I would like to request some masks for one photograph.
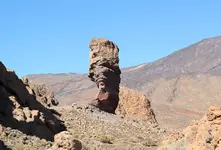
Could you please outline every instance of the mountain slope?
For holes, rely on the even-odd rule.
[[[151,63],[146,64],[136,67],[139,69],[129,69],[132,71],[127,71],[122,75],[123,83],[127,86],[131,88],[135,88],[140,90],[145,89],[149,81],[160,78],[164,77],[165,78],[170,78],[179,76],[185,74],[204,74],[217,75],[221,75],[221,36],[213,38],[205,39],[197,43],[182,49],[173,53],[168,56]]]

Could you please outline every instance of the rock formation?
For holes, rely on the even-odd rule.
[[[54,142],[53,146],[49,149],[47,150],[80,150],[82,149],[82,145],[80,141],[74,139],[72,133],[67,131],[63,131],[63,132],[56,134],[54,138]]]
[[[23,76],[22,80],[24,84],[25,84],[27,89],[29,92],[29,94],[35,95],[37,100],[43,105],[46,107],[57,106],[59,104],[57,100],[58,99],[55,99],[54,93],[51,91],[49,87],[44,84],[42,84],[39,82],[33,81],[29,81],[28,78],[24,77]]]
[[[106,39],[103,39],[95,38],[93,39],[92,39],[89,46],[91,50],[90,53],[90,64],[88,77],[92,80],[90,81],[96,82],[96,84],[99,90],[95,100],[94,99],[93,105],[94,105],[100,109],[110,113],[115,113],[115,110],[117,107],[119,99],[119,92],[120,76],[121,72],[119,66],[119,59],[118,54],[119,50],[117,46],[112,42]]]
[[[31,87],[27,79],[24,79],[24,84],[17,76],[14,71],[11,71],[5,68],[5,67],[0,61],[0,116],[1,116],[0,120],[0,124],[6,127],[10,127],[21,131],[27,134],[31,135],[35,135],[42,138],[49,140],[53,140],[53,136],[59,132],[65,129],[62,122],[53,114],[51,110],[45,107],[50,105],[55,104],[55,100],[52,100],[53,95],[47,96],[45,89],[41,91],[42,88],[35,85],[33,90]],[[46,101],[42,101],[42,99],[46,100]]]
[[[178,138],[172,138],[177,140],[170,142],[167,141],[166,143],[171,143],[162,147],[158,149],[161,150],[174,150],[178,148],[181,150],[193,150],[197,149],[204,150],[221,150],[221,108],[210,107],[207,113],[201,120],[197,121],[192,121],[190,125],[185,129],[183,131],[183,135]]]
[[[137,90],[130,89],[126,87],[120,87],[120,91],[119,95],[120,101],[119,99],[119,104],[116,111],[118,114],[126,116],[130,116],[138,118],[147,120],[152,123],[157,123],[156,118],[155,120],[155,115],[152,109],[151,108],[150,102],[146,97],[145,95],[141,93],[136,91]]]
[[[19,80],[17,76],[16,76],[14,71],[7,69],[6,68],[2,63],[1,61],[0,64],[0,83],[1,87],[4,87],[5,89],[6,90],[13,94],[17,96],[18,102],[22,105],[26,105],[28,101],[29,97],[28,90],[27,92],[26,88],[21,80]]]

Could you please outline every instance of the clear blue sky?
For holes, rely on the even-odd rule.
[[[89,59],[88,55],[89,51],[88,46],[91,38],[96,37],[102,37],[107,38],[115,42],[120,47],[120,67],[126,67],[136,65],[146,62],[150,62],[167,55],[175,51],[198,41],[204,38],[221,35],[221,0],[215,0],[211,1],[207,0],[131,0],[112,0],[110,1],[98,0],[7,0],[2,0],[0,3],[0,60],[9,68],[13,69],[20,76],[37,73],[67,73],[72,72],[83,73],[87,73],[88,69]]]

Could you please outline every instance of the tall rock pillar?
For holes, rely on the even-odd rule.
[[[95,38],[91,40],[90,45],[90,64],[88,76],[91,80],[91,81],[95,82],[98,88],[98,92],[95,99],[93,100],[92,104],[104,111],[111,113],[115,113],[115,108],[116,110],[119,100],[119,94],[120,76],[121,72],[119,66],[119,56],[118,58],[119,49],[117,45],[107,39]]]

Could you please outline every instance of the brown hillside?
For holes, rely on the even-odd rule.
[[[163,79],[157,80],[153,82],[153,88],[143,92],[147,93],[148,97],[150,100],[157,119],[159,123],[172,128],[182,128],[188,125],[189,121],[193,119],[197,119],[201,118],[206,111],[208,107],[212,105],[219,106],[221,105],[220,96],[221,98],[221,77],[213,76],[202,75],[198,75],[194,77],[188,76],[184,76],[172,79]]]

